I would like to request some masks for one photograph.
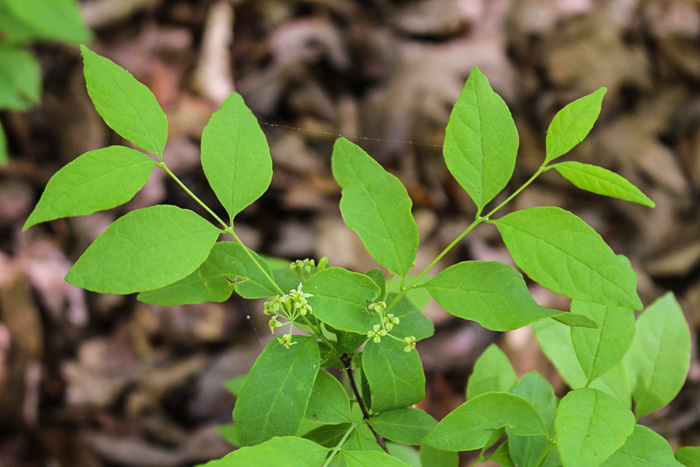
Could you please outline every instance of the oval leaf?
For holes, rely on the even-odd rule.
[[[89,42],[92,34],[82,21],[79,5],[73,0],[52,0],[48,3],[44,0],[5,0],[6,6],[14,17],[31,30],[30,34],[34,38],[49,40],[54,40],[77,44]]]
[[[631,411],[617,400],[598,390],[587,388],[582,388],[571,391],[560,401],[555,420],[555,428],[557,435],[558,447],[563,464],[569,466],[586,466],[597,465],[605,460],[624,444],[635,428],[635,418]]]
[[[233,284],[226,278],[227,274],[231,274],[235,267],[229,259],[228,251],[232,242],[218,242],[213,247],[208,257],[193,273],[181,280],[161,288],[140,293],[136,298],[145,303],[164,305],[197,304],[208,302],[222,302],[229,298],[233,291]]]
[[[346,467],[374,467],[378,466],[387,467],[409,467],[409,465],[396,457],[392,456],[381,451],[349,450],[341,450],[338,455],[339,465]]]
[[[546,435],[546,429],[540,416],[528,401],[519,396],[507,393],[497,392],[489,392],[471,399],[454,410],[435,426],[423,440],[423,444],[447,451],[468,451],[482,448],[488,443],[494,431],[498,430],[506,426],[510,427],[516,434],[525,436]]]
[[[567,105],[556,114],[547,131],[546,144],[546,163],[565,154],[578,144],[588,135],[600,113],[603,98],[607,90],[606,88],[601,88],[596,91],[572,102]]]
[[[378,315],[368,311],[366,307],[378,297],[379,288],[372,279],[365,275],[348,271],[342,268],[332,267],[323,270],[312,276],[304,286],[304,291],[313,295],[308,298],[308,303],[312,308],[314,316],[337,329],[366,335],[379,320]]]
[[[546,288],[571,298],[608,305],[625,307],[637,310],[642,309],[642,304],[636,292],[636,274],[626,259],[617,257],[596,231],[574,214],[556,207],[538,207],[514,212],[494,221],[510,253],[518,267],[531,278]]]
[[[66,276],[66,281],[81,288],[102,293],[125,294],[158,288],[174,282],[192,273],[207,257],[219,235],[219,230],[194,212],[169,205],[158,205],[130,212],[118,219],[88,247]]]
[[[269,187],[272,177],[272,160],[266,138],[256,119],[239,94],[233,92],[222,104],[220,109],[213,114],[203,131],[201,146],[201,163],[208,181],[213,190],[232,220],[238,213],[258,199]]]
[[[551,168],[555,169],[565,178],[581,189],[605,196],[613,197],[641,204],[650,207],[655,207],[655,203],[640,190],[626,179],[616,173],[595,165],[585,164],[573,161],[554,164]]]
[[[629,349],[635,333],[635,324],[634,313],[628,309],[617,307],[610,307],[589,302],[574,301],[571,305],[572,311],[587,316],[597,323],[598,329],[579,327],[571,328],[571,335],[575,351],[579,362],[589,383],[607,372],[621,361]]]
[[[312,441],[297,437],[290,436],[286,437],[275,437],[261,444],[243,447],[232,452],[220,459],[213,460],[201,465],[201,467],[227,467],[256,465],[261,466],[316,467],[322,464],[326,457],[328,449]]]
[[[145,185],[155,165],[154,161],[139,151],[123,146],[112,146],[105,148],[87,152],[66,165],[51,177],[40,199],[24,225],[23,231],[36,224],[50,220],[64,217],[85,215],[115,207],[127,202]]]
[[[26,110],[38,104],[41,99],[41,70],[37,58],[31,53],[21,48],[5,47],[0,47],[0,106],[3,110],[20,111]]]
[[[413,265],[419,243],[418,229],[411,212],[412,202],[403,184],[394,176],[385,171],[380,165],[358,146],[343,138],[339,138],[334,145],[332,160],[332,169],[334,177],[342,188],[340,208],[345,224],[359,236],[368,252],[376,261],[404,278]]]
[[[499,95],[493,91],[487,79],[475,66],[471,72],[462,92],[452,110],[446,130],[443,151],[446,164],[451,173],[480,210],[506,186],[513,173],[519,142],[517,130],[507,105]]]
[[[433,417],[422,410],[411,408],[403,408],[384,412],[374,417],[369,420],[370,425],[382,436],[397,443],[412,445],[419,445],[424,436],[438,423]]]
[[[690,333],[688,324],[673,294],[669,292],[644,310],[637,321],[635,335],[630,350],[624,358],[632,380],[636,415],[640,417],[651,413],[667,404],[677,395],[684,383],[689,370],[690,360]]]
[[[168,134],[168,125],[167,118],[154,95],[146,86],[135,79],[131,74],[109,59],[102,57],[81,44],[81,50],[84,60],[84,72],[88,93],[96,109],[107,125],[124,138],[151,153],[162,156]]]
[[[513,268],[503,263],[497,262],[467,261],[448,267],[424,285],[437,302],[450,313],[461,318],[477,321],[484,327],[491,330],[504,331],[516,329],[557,314],[561,314],[560,310],[553,310],[542,307],[536,303],[528,291],[522,276]]]
[[[317,375],[305,415],[305,418],[316,423],[331,424],[338,424],[352,422],[350,411],[350,403],[348,395],[340,382],[326,371],[322,370]]]
[[[487,392],[509,392],[517,382],[517,376],[510,362],[504,352],[496,344],[491,344],[476,361],[471,375],[468,380],[466,394],[468,400]]]
[[[302,423],[320,366],[320,353],[318,345],[314,339],[295,335],[295,344],[286,349],[274,338],[258,357],[243,383],[233,411],[233,419],[237,438],[242,447],[258,444],[277,436],[295,435]]]
[[[405,352],[403,343],[390,338],[384,338],[380,343],[368,342],[362,354],[362,368],[370,387],[371,393],[371,407],[374,412],[381,412],[393,409],[406,407],[422,401],[425,396],[425,377],[421,360],[417,351]]]
[[[687,446],[677,449],[675,452],[675,458],[683,465],[687,467],[700,467],[700,447],[696,446]]]
[[[633,432],[622,447],[620,448],[604,462],[599,465],[607,467],[632,467],[681,466],[676,460],[672,449],[668,442],[662,437],[649,428],[641,425],[636,425]]]

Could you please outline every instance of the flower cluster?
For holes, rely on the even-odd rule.
[[[383,301],[378,301],[368,305],[368,311],[379,314],[380,320],[380,324],[375,324],[371,330],[367,332],[367,337],[375,343],[380,343],[382,337],[388,336],[403,343],[404,343],[404,351],[409,352],[416,347],[416,340],[414,336],[410,336],[400,339],[388,333],[400,322],[400,318],[391,313],[386,313],[387,309],[387,304]]]
[[[297,289],[292,289],[285,295],[275,297],[272,301],[265,302],[263,310],[266,315],[273,315],[269,321],[270,330],[274,333],[276,328],[290,325],[289,332],[283,336],[279,337],[278,341],[287,348],[296,343],[292,339],[292,333],[294,322],[299,318],[312,313],[312,308],[306,300],[313,295],[302,291],[302,285],[300,282]],[[279,318],[287,320],[287,323],[280,322]]]

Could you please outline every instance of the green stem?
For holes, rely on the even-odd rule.
[[[429,271],[460,241],[472,230],[481,223],[489,221],[491,216],[497,212],[513,199],[528,186],[542,173],[550,169],[543,164],[528,180],[505,200],[484,216],[481,216],[481,209],[477,212],[475,220],[436,257],[407,287],[401,289],[397,295],[387,307],[386,312],[390,309],[410,290],[415,287],[422,277]]]
[[[285,293],[268,273],[257,260],[254,256],[250,250],[241,240],[234,231],[233,227],[226,227],[225,230],[228,233],[234,238],[234,240],[244,247],[244,250],[251,260],[266,278],[273,286],[280,295],[284,295]]]
[[[511,201],[521,192],[528,186],[541,174],[549,169],[543,164],[525,183],[514,192],[505,200],[497,206],[486,215],[481,218],[487,221],[490,220],[490,217]]]
[[[340,441],[332,450],[331,455],[327,458],[322,467],[327,467],[331,462],[334,457],[339,451],[345,443],[350,434],[358,427],[353,423],[349,428],[343,437]]]
[[[159,167],[163,168],[170,177],[191,197],[201,206],[218,222],[222,225],[225,231],[229,226],[201,200],[170,170],[160,156],[159,157],[160,161],[156,163]]]
[[[158,156],[160,161],[155,163],[165,170],[168,175],[191,197],[199,204],[218,222],[223,226],[223,230],[228,233],[239,243],[243,246],[246,253],[256,266],[273,286],[280,295],[284,295],[284,293],[274,280],[260,264],[252,254],[250,250],[240,239],[235,233],[232,226],[228,225],[202,201],[168,168],[161,156]]]
[[[385,311],[388,311],[410,290],[415,287],[422,277],[431,269],[465,236],[479,224],[485,220],[478,216],[465,230],[446,247],[443,250],[408,286],[401,289],[397,295],[387,307]]]

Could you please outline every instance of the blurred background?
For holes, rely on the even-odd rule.
[[[330,264],[365,271],[375,266],[355,235],[344,226],[337,206],[341,193],[330,172],[331,145],[340,134],[356,142],[402,180],[413,200],[422,243],[416,266],[423,267],[471,222],[476,209],[443,166],[441,145],[450,111],[473,65],[479,67],[512,110],[522,143],[511,190],[529,177],[543,161],[546,129],[555,112],[567,103],[603,86],[608,88],[600,118],[589,138],[566,157],[616,170],[656,201],[656,209],[580,192],[550,171],[515,200],[506,210],[552,204],[572,210],[594,227],[616,251],[629,257],[638,275],[640,296],[647,305],[668,290],[675,292],[691,327],[693,353],[687,385],[672,404],[641,420],[677,446],[700,445],[700,369],[696,342],[700,320],[700,4],[692,0],[86,0],[76,4],[85,23],[40,8],[21,16],[42,2],[9,0],[0,6],[0,115],[8,160],[0,170],[0,466],[180,466],[221,456],[230,450],[216,428],[230,421],[234,399],[223,383],[246,372],[270,336],[259,302],[233,298],[222,304],[164,307],[141,304],[132,296],[97,295],[68,286],[62,278],[83,250],[119,215],[155,203],[173,203],[200,210],[161,170],[127,206],[83,217],[58,220],[20,231],[52,173],[84,152],[124,141],[104,124],[87,96],[77,42],[86,42],[94,51],[119,63],[154,92],[169,118],[170,132],[165,161],[197,195],[223,213],[208,188],[199,163],[199,140],[208,118],[231,91],[241,92],[269,139],[275,172],[270,191],[237,218],[237,230],[244,242],[261,253],[292,260],[328,256]],[[452,317],[430,302],[425,313],[435,322],[437,335],[419,345],[429,385],[423,407],[438,419],[464,401],[466,379],[477,356],[494,341],[507,352],[519,376],[536,369],[550,379],[561,396],[567,388],[538,349],[529,327],[503,334]],[[483,224],[447,256],[433,272],[465,259],[511,261],[494,227]],[[567,301],[529,283],[540,305],[565,309]],[[67,18],[49,34],[41,29]],[[18,57],[5,49],[16,46],[23,51]]]

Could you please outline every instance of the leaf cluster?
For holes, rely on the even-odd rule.
[[[552,169],[582,189],[651,206],[655,203],[625,179],[601,167],[572,162],[555,162],[586,137],[598,117],[605,88],[570,103],[554,117],[547,134],[545,159],[532,177],[495,207],[493,201],[511,180],[518,150],[518,134],[507,106],[478,69],[473,69],[453,110],[445,133],[444,156],[447,168],[478,208],[473,222],[422,271],[412,273],[420,241],[410,198],[402,183],[350,140],[338,138],[332,151],[332,173],[342,190],[339,212],[381,268],[360,273],[329,265],[327,258],[297,260],[286,267],[247,248],[235,232],[235,217],[267,191],[272,177],[272,160],[264,133],[240,95],[232,93],[211,118],[202,135],[201,161],[207,181],[227,214],[225,221],[193,194],[169,168],[164,157],[169,122],[152,93],[121,67],[83,47],[87,90],[98,112],[113,130],[142,150],[117,145],[83,154],[54,175],[23,228],[57,218],[89,214],[128,202],[143,186],[156,166],[167,173],[212,217],[210,221],[189,210],[162,204],[135,210],[116,220],[79,258],[65,279],[70,283],[98,293],[138,293],[138,300],[161,305],[226,301],[232,294],[265,300],[264,311],[277,338],[270,341],[235,391],[237,396],[232,425],[221,428],[225,437],[240,448],[208,467],[258,463],[288,465],[457,465],[459,451],[479,451],[479,462],[488,458],[503,466],[608,465],[691,465],[698,448],[672,450],[668,442],[637,420],[665,405],[679,392],[689,369],[690,339],[687,323],[672,293],[645,308],[636,291],[636,275],[627,259],[614,253],[597,232],[571,212],[555,207],[536,207],[501,215],[504,207],[541,174]],[[433,326],[417,307],[419,292],[428,293],[449,313],[499,332],[533,325],[538,342],[572,390],[560,400],[544,377],[534,372],[518,378],[504,353],[492,345],[478,360],[467,384],[466,402],[439,421],[414,406],[425,398],[425,376],[415,343],[434,334]],[[427,279],[427,272],[470,231],[483,222],[497,228],[518,269],[500,262],[462,261]],[[554,310],[537,305],[528,290],[523,273],[544,287],[572,299],[571,311]],[[233,240],[218,240],[223,233]]]

